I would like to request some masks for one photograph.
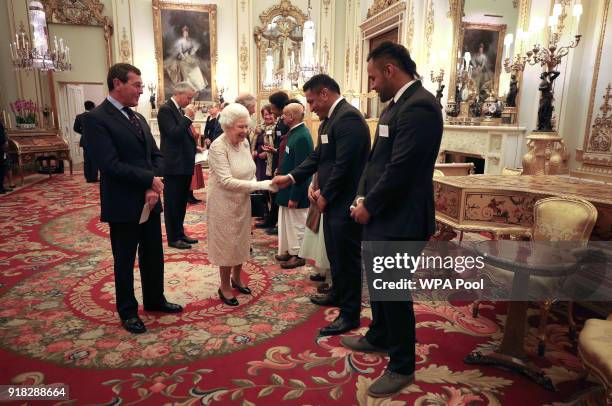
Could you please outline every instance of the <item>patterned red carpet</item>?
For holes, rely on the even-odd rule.
[[[255,231],[253,259],[245,266],[253,296],[238,296],[241,305],[233,309],[222,304],[216,296],[218,272],[208,261],[205,241],[206,221],[204,204],[190,206],[186,220],[188,232],[202,241],[191,250],[183,251],[165,248],[166,270],[166,293],[169,300],[186,305],[181,315],[141,314],[150,332],[135,337],[120,328],[114,308],[112,261],[107,226],[98,222],[98,186],[84,183],[81,174],[47,177],[13,194],[0,197],[0,384],[40,384],[63,383],[69,385],[70,401],[55,404],[85,405],[96,404],[188,405],[195,404],[252,404],[435,405],[540,405],[566,401],[583,386],[576,381],[581,366],[568,340],[565,324],[554,320],[550,323],[546,359],[536,359],[558,386],[559,392],[549,392],[517,374],[490,367],[479,368],[462,363],[465,355],[473,349],[491,347],[500,339],[504,305],[482,304],[480,318],[471,318],[471,304],[421,303],[416,305],[418,328],[417,367],[416,382],[396,398],[377,400],[366,397],[367,386],[381,373],[387,361],[381,356],[352,353],[339,345],[339,338],[316,338],[317,330],[335,317],[335,310],[317,308],[307,300],[317,287],[306,278],[312,269],[281,270],[273,258],[276,239]],[[371,314],[366,306],[363,311],[362,329],[358,333],[365,332]],[[535,354],[536,341],[532,330],[527,340],[530,353]]]

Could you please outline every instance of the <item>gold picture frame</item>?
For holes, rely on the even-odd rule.
[[[490,94],[497,95],[499,90],[499,81],[502,70],[503,47],[503,43],[507,27],[504,23],[499,25],[466,22],[462,22],[462,28],[460,32],[459,45],[459,49],[462,56],[468,50],[471,54],[471,65],[476,63],[480,44],[484,44],[484,59],[488,61],[489,67],[491,66],[492,59],[494,60],[493,71],[490,75],[490,80],[484,79],[485,83],[491,81]],[[484,84],[478,90],[482,89],[486,84]]]
[[[194,102],[214,102],[217,97],[216,70],[217,56],[217,39],[216,24],[217,4],[186,4],[160,0],[153,0],[153,22],[155,42],[155,51],[158,73],[158,102],[163,103],[172,93],[172,86],[175,82],[188,81],[196,88],[197,92]]]

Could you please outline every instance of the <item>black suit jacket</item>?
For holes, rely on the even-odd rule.
[[[161,151],[164,158],[164,175],[192,175],[195,162],[196,147],[196,143],[189,129],[192,124],[191,120],[183,115],[177,108],[173,101],[170,98],[166,103],[159,108],[157,117],[160,131],[161,141]]]
[[[426,240],[433,234],[435,227],[435,211],[432,180],[434,167],[439,150],[443,129],[443,123],[440,105],[432,94],[422,87],[421,81],[417,81],[408,88],[388,113],[379,122],[372,150],[359,184],[358,196],[365,196],[364,205],[372,216],[364,231],[364,240],[370,235],[386,237],[402,238],[408,240]],[[388,125],[388,137],[380,135],[380,125]]]
[[[101,221],[121,223],[138,223],[145,201],[145,191],[151,187],[154,176],[163,176],[163,157],[156,145],[155,141],[143,116],[135,112],[144,133],[143,137],[127,117],[107,100],[84,116],[84,134],[87,139],[87,146],[91,151],[91,156],[99,167],[101,173],[100,188],[101,210]],[[161,213],[161,205],[159,201],[153,210],[154,213]]]
[[[83,136],[83,116],[88,112],[84,112],[77,115],[74,122],[73,127],[74,132],[75,132],[82,135],[81,136],[79,140],[79,147],[83,147],[84,143]]]
[[[318,180],[322,195],[327,201],[326,213],[335,216],[349,217],[350,213],[349,209],[355,195],[360,177],[367,160],[370,149],[370,138],[368,126],[360,112],[345,100],[341,100],[336,106],[330,117],[322,122],[319,128],[317,147],[303,163],[290,173],[297,183],[305,181],[313,174],[318,171]]]
[[[216,118],[212,118],[208,116],[205,126],[204,133],[204,138],[209,139],[211,143],[223,133],[223,131],[218,120],[219,116],[218,114]]]

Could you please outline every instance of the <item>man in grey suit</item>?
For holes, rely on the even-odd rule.
[[[325,213],[323,227],[326,249],[330,263],[333,289],[327,296],[310,298],[313,303],[324,306],[336,306],[340,308],[340,314],[332,323],[320,330],[320,335],[338,335],[360,326],[361,286],[361,225],[351,220],[349,208],[357,190],[358,183],[370,150],[370,133],[366,122],[361,113],[341,96],[339,87],[336,81],[327,75],[322,74],[314,76],[304,84],[303,88],[307,102],[322,121],[320,126],[317,147],[303,163],[287,175],[274,177],[273,182],[284,188],[290,184],[304,182],[317,171],[321,194],[315,200],[320,211]]]
[[[435,97],[423,87],[419,80],[415,64],[405,47],[386,41],[371,52],[368,58],[368,76],[373,89],[377,91],[382,102],[391,101],[380,117],[372,150],[361,179],[351,215],[356,222],[364,225],[363,241],[411,241],[407,248],[412,256],[418,256],[435,230],[435,211],[432,180],[435,162],[439,151],[443,128],[441,109]],[[415,319],[412,301],[371,301],[372,323],[365,337],[344,337],[341,341],[343,345],[356,351],[389,353],[390,361],[384,374],[368,388],[368,395],[375,397],[385,397],[394,395],[413,382],[415,367]]]
[[[165,164],[164,169],[164,217],[168,243],[170,247],[181,249],[191,248],[191,244],[196,244],[198,240],[186,235],[183,226],[189,195],[190,184],[193,173],[197,146],[191,128],[195,115],[194,109],[188,107],[196,93],[195,89],[187,82],[181,82],[174,87],[174,95],[163,105],[159,109],[158,115],[161,143],[161,151],[164,157]]]

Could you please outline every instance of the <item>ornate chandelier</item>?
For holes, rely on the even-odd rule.
[[[40,1],[30,1],[28,6],[29,16],[29,21],[32,28],[32,40],[31,42],[22,23],[20,28],[15,34],[13,43],[9,42],[12,61],[15,70],[31,70],[38,69],[44,71],[68,71],[72,69],[70,58],[70,51],[69,47],[65,45],[63,39],[54,38],[54,48],[49,50],[48,34],[45,11]]]
[[[303,38],[300,62],[296,64],[290,75],[292,83],[300,82],[302,83],[308,80],[316,74],[327,73],[328,69],[327,68],[329,58],[327,48],[323,53],[323,57],[321,63],[318,59],[315,48],[316,40],[316,29],[314,21],[312,20],[311,13],[312,10],[310,0],[308,2],[308,15],[307,19],[304,23],[303,31]]]

